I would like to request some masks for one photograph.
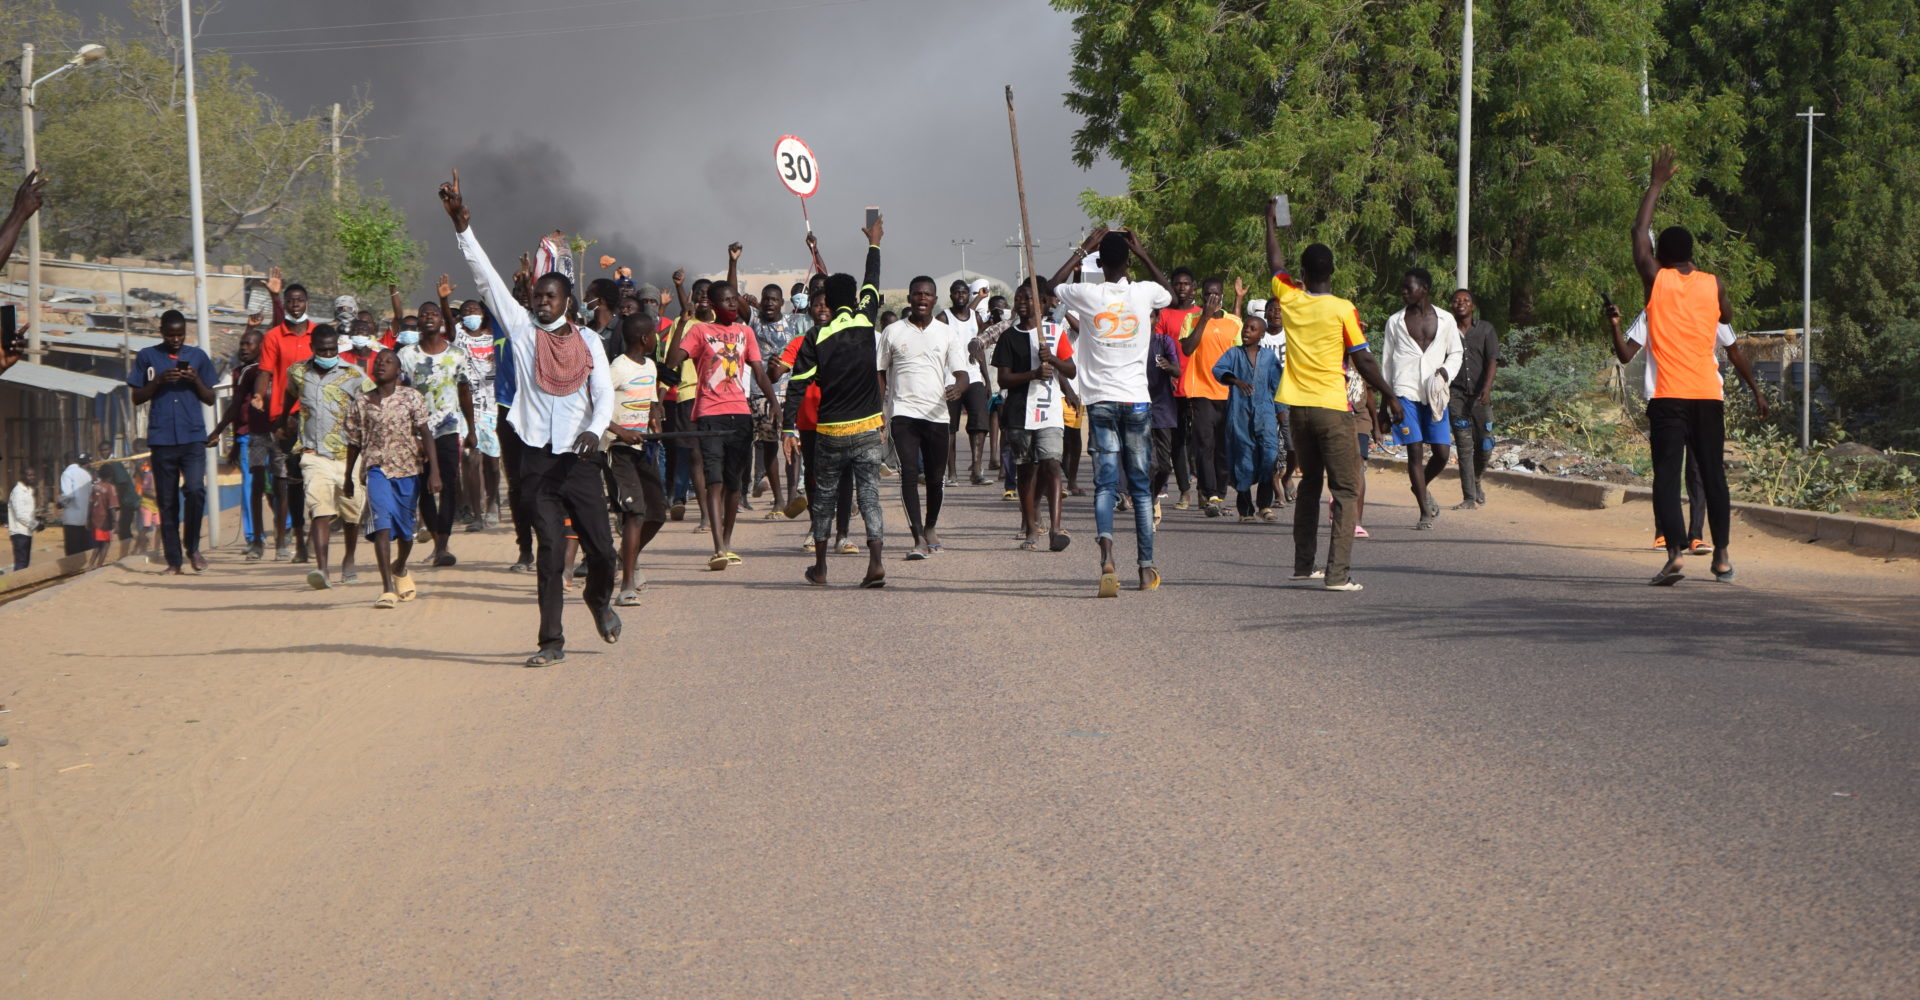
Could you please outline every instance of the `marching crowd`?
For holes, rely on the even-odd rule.
[[[829,272],[810,233],[811,277],[790,287],[740,288],[733,243],[726,279],[642,285],[623,267],[577,288],[571,258],[551,238],[503,279],[479,241],[456,174],[440,190],[475,296],[455,301],[456,281],[442,274],[432,297],[409,309],[396,288],[386,322],[345,295],[320,319],[306,289],[272,270],[231,372],[232,396],[214,429],[203,426],[215,371],[177,311],[162,316],[160,344],[140,352],[127,381],[148,412],[148,465],[96,483],[79,460],[61,478],[62,504],[78,512],[68,550],[105,540],[117,522],[157,520],[168,573],[199,572],[205,453],[232,428],[232,461],[242,472],[246,558],[301,562],[313,588],[356,582],[359,539],[372,542],[383,610],[414,599],[414,544],[434,567],[455,565],[455,526],[476,532],[510,520],[517,540],[512,571],[536,574],[540,621],[533,667],[564,660],[563,604],[577,577],[600,637],[613,643],[646,581],[638,560],[664,523],[694,513],[711,539],[710,571],[740,564],[732,538],[741,511],[791,519],[810,512],[808,585],[827,586],[829,554],[861,551],[849,533],[857,509],[869,558],[859,587],[886,585],[883,480],[898,480],[910,562],[938,557],[944,490],[958,484],[963,450],[973,485],[994,479],[1018,512],[1020,549],[1059,552],[1071,545],[1062,498],[1080,495],[1081,454],[1090,455],[1099,597],[1118,596],[1115,515],[1131,516],[1138,590],[1158,588],[1154,535],[1164,506],[1258,524],[1293,506],[1293,580],[1358,592],[1349,570],[1364,500],[1364,458],[1375,442],[1404,446],[1419,530],[1431,529],[1442,508],[1431,487],[1457,448],[1462,511],[1487,503],[1480,479],[1493,446],[1490,396],[1500,361],[1499,338],[1465,288],[1437,300],[1427,270],[1408,268],[1378,344],[1370,348],[1357,308],[1331,292],[1334,252],[1318,242],[1295,251],[1275,205],[1266,213],[1271,298],[1247,304],[1244,281],[1197,277],[1183,266],[1165,274],[1134,233],[1096,229],[1050,277],[1026,281],[1007,300],[976,284],[913,277],[897,314],[879,296],[884,221],[870,212],[863,275]],[[1679,462],[1697,466],[1712,524],[1715,577],[1729,579],[1717,347],[1730,345],[1729,311],[1717,278],[1692,267],[1690,237],[1677,227],[1648,240],[1652,211],[1673,159],[1661,153],[1634,235],[1650,307],[1628,336],[1608,306],[1617,351],[1648,350],[1657,515],[1669,556],[1654,584],[1676,583],[1695,535],[1679,518]],[[1323,519],[1332,522],[1327,553],[1318,553]],[[1751,388],[1746,360],[1728,350]]]

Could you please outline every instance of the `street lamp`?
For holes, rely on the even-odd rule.
[[[70,69],[94,63],[106,55],[106,48],[98,44],[84,44],[69,60],[51,72],[36,79],[32,77],[35,47],[29,43],[22,46],[21,72],[22,90],[23,149],[26,172],[31,173],[38,168],[35,129],[35,93],[39,85]],[[38,363],[42,358],[42,340],[40,316],[40,219],[44,212],[39,212],[28,218],[28,286],[29,358]]]

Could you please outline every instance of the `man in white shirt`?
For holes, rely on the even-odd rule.
[[[496,272],[474,235],[455,171],[452,181],[441,185],[438,193],[455,229],[457,243],[489,308],[506,332],[518,385],[508,418],[523,445],[520,460],[521,485],[538,540],[539,651],[524,665],[544,668],[564,661],[563,588],[565,523],[570,517],[589,571],[583,594],[603,641],[617,643],[622,626],[611,605],[614,583],[614,559],[604,481],[594,457],[613,415],[609,366],[597,337],[568,321],[573,305],[572,282],[554,271],[537,278],[531,291],[531,315]]]
[[[653,356],[656,344],[657,317],[652,300],[641,300],[640,311],[615,320],[625,349],[608,363],[614,402],[613,416],[602,443],[606,450],[608,495],[621,519],[620,566],[621,580],[615,606],[638,606],[638,590],[645,586],[645,576],[637,568],[638,557],[669,516],[664,488],[657,464],[644,450],[659,401],[658,368]]]
[[[1153,560],[1154,535],[1150,481],[1152,404],[1145,371],[1152,338],[1152,311],[1172,304],[1171,292],[1157,282],[1131,282],[1127,276],[1130,255],[1138,255],[1150,270],[1158,272],[1132,233],[1108,231],[1103,227],[1096,230],[1053,277],[1056,297],[1079,319],[1071,338],[1076,366],[1075,389],[1084,406],[1095,462],[1095,510],[1101,565],[1098,597],[1117,597],[1119,586],[1113,555],[1113,516],[1123,468],[1136,526],[1140,590],[1153,591],[1161,581]],[[1062,285],[1097,247],[1103,280]]]
[[[907,315],[882,330],[875,359],[888,397],[889,427],[899,459],[903,501],[913,538],[913,547],[905,558],[919,561],[943,550],[936,529],[943,499],[941,476],[947,465],[949,438],[949,403],[962,398],[969,387],[967,339],[951,325],[932,316],[938,289],[932,278],[920,275],[909,283]],[[926,474],[927,505],[923,523],[919,492],[919,477]]]
[[[938,320],[951,329],[961,346],[969,378],[948,405],[949,447],[945,469],[947,485],[957,485],[959,442],[963,414],[971,452],[970,483],[978,486],[985,481],[980,468],[983,444],[987,434],[990,410],[990,383],[987,359],[980,336],[980,311],[989,293],[984,278],[971,287],[965,280],[957,279],[949,286],[950,304]],[[958,383],[949,381],[949,389]]]
[[[38,478],[37,473],[32,467],[27,467],[9,493],[7,513],[14,571],[26,569],[30,565],[33,537],[36,528],[37,498],[35,490]]]
[[[1452,441],[1447,406],[1452,378],[1458,373],[1464,349],[1455,320],[1430,301],[1431,275],[1423,268],[1407,270],[1400,291],[1406,307],[1386,320],[1381,371],[1403,406],[1403,419],[1392,426],[1392,444],[1406,446],[1409,482],[1421,514],[1415,530],[1430,530],[1439,512],[1439,503],[1431,497],[1428,485],[1444,470]]]
[[[88,456],[77,453],[63,471],[59,482],[64,538],[64,553],[69,556],[90,551],[94,547],[88,524],[89,506],[93,479],[85,464]]]

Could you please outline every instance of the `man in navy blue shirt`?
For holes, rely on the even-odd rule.
[[[168,310],[161,318],[161,345],[140,351],[127,378],[135,405],[150,404],[148,419],[151,466],[160,518],[160,532],[169,574],[181,575],[184,562],[189,560],[196,573],[208,565],[199,551],[201,522],[205,509],[205,446],[208,437],[203,407],[214,404],[215,369],[206,353],[188,344],[186,318],[177,310]],[[185,483],[185,560],[182,553],[180,497]]]

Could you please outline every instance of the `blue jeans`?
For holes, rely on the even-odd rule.
[[[1150,482],[1152,435],[1150,404],[1113,402],[1089,403],[1086,410],[1095,465],[1095,507],[1097,538],[1113,539],[1113,516],[1123,466],[1135,522],[1139,567],[1153,567],[1154,536]]]
[[[188,444],[151,446],[151,466],[160,518],[160,532],[165,559],[169,567],[177,569],[183,566],[182,529],[183,520],[185,557],[189,558],[198,553],[202,522],[206,504],[205,469],[205,448],[202,442]],[[181,500],[183,493],[185,502],[183,515]]]
[[[885,451],[885,431],[876,429],[855,434],[841,436],[821,434],[815,439],[816,468],[814,472],[814,491],[810,499],[814,539],[819,551],[824,553],[835,521],[843,479],[852,478],[854,496],[865,524],[867,540],[870,544],[884,541],[884,522],[879,496],[879,472]],[[937,469],[928,469],[929,480],[936,479],[942,472]]]

